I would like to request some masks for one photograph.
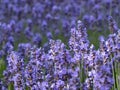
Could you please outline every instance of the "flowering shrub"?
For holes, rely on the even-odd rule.
[[[14,89],[15,90],[23,90],[26,88],[33,90],[79,90],[77,89],[84,90],[112,90],[119,89],[119,81],[117,80],[119,77],[119,73],[117,73],[118,66],[120,62],[120,32],[119,28],[115,33],[109,35],[107,39],[103,37],[100,38],[100,48],[97,50],[95,49],[93,44],[90,43],[87,37],[86,29],[82,22],[79,20],[76,29],[75,27],[71,29],[71,36],[69,42],[69,47],[65,47],[67,46],[60,40],[50,40],[49,43],[49,50],[46,52],[44,52],[44,48],[38,48],[35,46],[31,46],[28,44],[21,44],[19,47],[18,51],[11,51],[7,57],[7,67],[3,74],[4,76],[3,80],[1,82],[1,88],[2,90],[6,90],[12,82]]]
[[[0,0],[0,90],[119,90],[120,88],[120,31],[119,27],[120,9],[120,0]],[[100,36],[102,31],[109,37]],[[99,46],[96,47],[95,43],[99,42]],[[88,37],[92,33],[93,38]],[[77,25],[75,24],[78,19]],[[96,40],[98,41],[94,41],[94,37]],[[96,31],[99,35],[95,33]],[[99,37],[99,40],[96,39]]]

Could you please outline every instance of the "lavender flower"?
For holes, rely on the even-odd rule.
[[[20,58],[18,53],[13,51],[12,51],[8,57],[7,56],[8,64],[6,71],[4,71],[4,74],[3,72],[5,79],[6,81],[7,79],[6,84],[8,83],[9,85],[10,82],[14,82],[14,89],[20,89],[21,90],[25,88],[24,85],[24,80],[22,76],[23,76],[24,64],[24,62],[22,58]]]

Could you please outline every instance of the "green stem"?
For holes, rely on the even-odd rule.
[[[114,82],[115,86],[115,89],[117,89],[116,75],[115,64],[115,62],[113,62],[113,72],[115,83]]]
[[[79,73],[79,77],[80,81],[81,81],[81,61],[79,61],[79,69],[80,69]],[[80,85],[80,90],[82,90],[82,89]],[[80,83],[81,86],[81,82]]]

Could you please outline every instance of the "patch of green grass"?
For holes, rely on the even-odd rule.
[[[6,68],[5,61],[1,59],[0,62],[0,78],[4,77],[3,76],[3,72]]]
[[[14,90],[13,82],[12,84],[11,82],[8,86],[8,90]]]
[[[64,37],[64,36],[61,32],[58,36],[54,36],[54,38],[52,39],[56,40],[60,39],[66,46],[68,48],[69,47],[68,44],[69,39]]]
[[[87,31],[88,35],[88,38],[91,44],[93,44],[97,50],[99,47],[99,36],[103,35],[104,36],[107,38],[107,37],[110,33],[109,30],[104,30],[106,31],[102,30],[104,31],[99,31],[95,30],[97,31],[89,30]]]
[[[48,39],[46,38],[48,37],[44,37],[43,39],[42,37],[42,46],[46,43]]]
[[[18,36],[14,36],[18,38],[15,38],[15,44],[14,42],[15,46],[15,48],[14,46],[15,50],[18,48],[18,44],[21,43],[27,43],[28,41],[25,35],[23,34],[25,33],[22,33]]]

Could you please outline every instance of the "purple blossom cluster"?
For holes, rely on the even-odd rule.
[[[0,57],[5,56],[11,51],[15,49],[16,49],[16,42],[17,44],[17,45],[23,42],[31,42],[33,44],[39,47],[40,47],[43,41],[42,35],[43,36],[47,37],[47,41],[48,40],[54,37],[52,36],[59,35],[60,33],[64,34],[64,36],[68,37],[68,35],[66,32],[70,29],[70,25],[73,19],[75,20],[80,15],[80,11],[79,2],[78,4],[76,0],[74,3],[74,5],[72,0],[68,1],[62,1],[58,0],[52,1],[47,0],[43,1],[37,0],[32,1],[24,0],[19,0],[21,1],[15,0],[11,1],[7,0],[4,0],[0,1]],[[59,31],[60,27],[62,27],[62,32]],[[24,39],[24,41],[21,40],[20,38]],[[46,46],[46,42],[45,45],[43,46]]]
[[[49,49],[46,53],[43,48],[38,48],[37,46],[33,46],[29,43],[25,44],[20,44],[18,50],[16,51],[10,50],[12,51],[8,53],[7,58],[7,67],[3,74],[4,76],[3,83],[1,80],[0,83],[0,88],[5,88],[0,90],[7,90],[5,89],[9,87],[7,86],[12,83],[14,87],[14,90],[23,90],[27,88],[31,90],[110,90],[113,86],[116,90],[117,88],[115,73],[115,62],[120,63],[120,30],[113,27],[113,32],[115,29],[115,33],[110,34],[108,38],[106,40],[102,35],[100,38],[100,48],[97,50],[95,49],[93,44],[90,43],[87,37],[86,29],[84,23],[83,25],[82,21],[78,20],[77,25],[77,29],[76,27],[72,27],[71,32],[71,36],[69,42],[69,47],[68,47],[60,40],[54,40],[50,39],[49,44]]]
[[[106,30],[108,29],[105,23],[106,23],[107,19],[108,16],[112,16],[116,19],[117,23],[119,23],[118,19],[120,15],[119,11],[120,7],[120,1],[118,0],[80,0],[82,1],[76,0],[71,0],[67,1],[61,0],[55,0],[49,1],[51,0],[46,0],[42,1],[38,0],[31,1],[27,0],[11,0],[13,1],[7,0],[1,0],[0,3],[0,57],[5,56],[10,52],[15,49],[18,44],[25,42],[31,42],[32,45],[35,45],[39,47],[42,46],[43,42],[44,42],[43,37],[44,35],[47,39],[47,41],[54,38],[56,36],[58,36],[62,34],[67,39],[70,35],[70,28],[75,26],[75,22],[76,22],[78,18],[82,19],[85,24],[89,29],[94,30],[102,30],[103,26]],[[113,27],[114,22],[109,17],[109,21],[111,22],[111,27],[118,28],[114,25]],[[48,42],[43,45],[45,48],[48,44]],[[21,38],[25,40],[23,42]]]
[[[117,24],[119,24],[120,12],[119,13],[120,7],[120,0],[0,0],[0,61],[4,60],[6,68],[3,73],[3,78],[1,78],[1,69],[0,72],[0,90],[8,90],[10,86],[15,90],[76,90],[118,90],[119,84],[117,80],[120,74],[116,73],[116,67],[117,67],[116,63],[120,64],[120,30]],[[93,44],[89,42],[86,27],[90,30],[94,30],[98,31],[105,30],[110,30],[111,34],[106,39],[104,36],[100,36],[99,41],[99,48],[96,50]],[[66,39],[70,38],[67,46],[60,40],[53,40],[60,36]],[[77,20],[77,25],[75,24]],[[108,22],[108,25],[105,23]]]

